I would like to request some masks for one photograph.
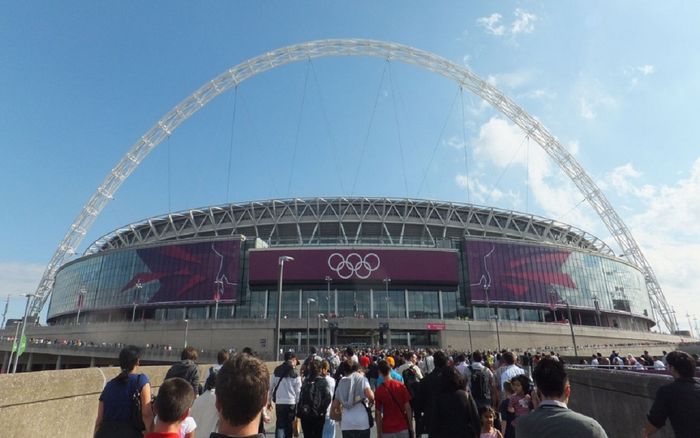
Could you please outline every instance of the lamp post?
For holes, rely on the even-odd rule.
[[[26,294],[27,301],[26,304],[25,311],[23,319],[21,333],[18,344],[17,348],[17,352],[14,359],[14,363],[12,373],[16,373],[16,371],[20,354],[20,350],[22,341],[24,337],[28,313],[29,304],[31,299],[36,295],[33,294]]]
[[[135,320],[135,316],[138,299],[139,295],[140,297],[140,292],[143,286],[139,279],[135,286],[135,292],[133,301],[132,320],[132,324]]]
[[[328,347],[330,347],[330,327],[329,320],[325,318],[323,318],[323,323],[325,324],[324,331],[325,332],[324,337],[324,344]]]
[[[215,320],[218,320],[218,313],[219,301],[222,294],[223,287],[223,280],[219,279],[214,282],[217,286],[217,289],[215,295]]]
[[[8,310],[10,298],[10,296],[9,294],[6,298],[6,302],[5,307],[3,314],[2,324],[0,324],[0,329],[4,329],[5,327],[6,317]]]
[[[568,316],[571,333],[573,345],[574,347],[574,351],[576,359],[578,359],[577,345],[573,326],[573,322],[571,312],[570,306],[567,300],[562,300],[562,302],[566,305],[567,311],[567,316]]]
[[[390,300],[388,288],[389,284],[391,280],[388,276],[382,280],[385,285],[385,289],[386,297],[385,295],[386,305],[387,331],[387,341],[386,343],[389,350],[392,346],[391,338],[390,319],[390,315],[389,304]]]
[[[80,315],[81,311],[87,291],[85,287],[86,286],[82,286],[79,292],[78,305],[78,309],[76,319],[76,325],[80,325]]]
[[[601,316],[600,304],[597,296],[595,295],[592,297],[593,299],[595,310],[595,317],[597,327],[602,325]]]
[[[306,353],[309,354],[310,350],[310,304],[315,302],[317,301],[313,298],[308,298],[306,302],[307,306],[307,328],[306,349]]]
[[[20,324],[16,322],[16,326],[13,344],[17,344],[14,352],[11,347],[11,351],[10,356],[8,363],[8,367],[6,371],[8,373],[9,373],[12,367],[14,354],[19,351],[19,343],[18,339]]]
[[[472,336],[472,335],[470,323],[471,322],[467,321],[468,330],[470,346],[470,353],[473,353],[474,349],[473,351]]]
[[[689,325],[689,330],[691,338],[695,338],[691,321],[691,317],[688,311],[686,314],[686,315]]]
[[[294,258],[289,256],[280,256],[278,260],[279,268],[279,281],[277,310],[276,331],[276,343],[275,360],[279,362],[280,350],[280,343],[281,331],[280,327],[281,323],[281,316],[282,294],[283,277],[284,263],[288,261],[294,261]]]
[[[189,321],[188,319],[184,319],[185,324],[184,341],[184,347],[182,348],[187,348],[188,340],[188,329]]]
[[[495,319],[496,323],[496,327],[497,341],[498,350],[500,353],[501,349],[500,332],[498,306],[496,306],[496,314],[491,318]]]
[[[317,312],[317,342],[319,347],[323,347],[323,344],[321,336],[321,320],[324,315],[320,313]],[[317,306],[318,308],[318,304],[317,302]]]
[[[327,283],[327,311],[326,315],[330,318],[331,311],[330,296],[330,284],[332,281],[332,277],[326,275],[325,280]]]

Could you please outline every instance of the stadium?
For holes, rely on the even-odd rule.
[[[104,322],[241,320],[240,330],[260,319],[275,321],[280,281],[280,257],[293,257],[284,266],[282,281],[282,345],[305,346],[308,310],[312,321],[311,345],[330,344],[441,346],[440,332],[446,329],[445,321],[475,321],[496,319],[506,324],[568,322],[568,310],[574,325],[647,332],[654,323],[643,275],[638,268],[617,257],[603,241],[575,227],[540,217],[480,206],[410,199],[320,198],[263,201],[209,207],[156,217],[123,227],[96,240],[83,255],[59,268],[48,311],[49,325]]]
[[[680,342],[682,333],[650,265],[621,217],[571,153],[537,120],[497,88],[467,68],[431,53],[404,45],[373,40],[315,40],[278,49],[244,61],[206,83],[164,115],[136,141],[104,179],[73,222],[47,266],[36,292],[29,295],[25,317],[35,322],[48,302],[47,327],[31,327],[30,334],[43,338],[51,336],[103,344],[196,345],[203,350],[252,346],[263,356],[274,357],[276,346],[301,350],[307,345],[430,346],[465,349],[502,347],[533,348],[581,346],[593,350],[601,346]],[[263,200],[211,206],[154,217],[122,227],[94,241],[79,257],[77,252],[99,214],[141,162],[180,125],[215,98],[256,75],[286,64],[333,56],[366,56],[407,63],[437,73],[476,95],[521,128],[528,138],[539,145],[570,180],[610,232],[611,244],[571,225],[531,214],[484,206],[418,199],[349,197]]]

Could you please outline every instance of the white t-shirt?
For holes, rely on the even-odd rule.
[[[203,394],[196,398],[190,411],[190,413],[199,429],[197,435],[204,437],[208,437],[210,433],[217,432],[219,419],[218,412],[215,405],[216,399],[215,394],[215,390],[205,391]]]
[[[193,417],[189,416],[185,418],[185,420],[181,423],[180,432],[180,437],[183,438],[189,433],[193,432],[197,427],[197,425]]]
[[[363,403],[357,403],[348,409],[343,408],[341,426],[341,430],[365,430],[369,429],[369,424],[367,411]],[[363,392],[370,387],[368,380],[365,378],[363,381]],[[343,379],[350,378],[348,377],[344,377]]]
[[[335,379],[331,376],[326,374],[325,379],[328,383],[329,391],[331,396],[331,400],[332,400],[334,395],[336,383]],[[327,407],[326,418],[329,419],[330,417],[331,405],[332,403]]]

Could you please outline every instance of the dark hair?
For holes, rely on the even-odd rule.
[[[378,363],[378,370],[381,374],[385,376],[390,374],[391,370],[391,368],[389,364],[386,360],[380,360]]]
[[[354,351],[352,347],[347,347],[345,350],[345,355],[349,356],[350,357],[354,356]]]
[[[515,357],[513,353],[511,352],[507,352],[503,354],[502,358],[505,363],[509,365],[513,365],[515,362]]]
[[[196,361],[198,357],[198,355],[197,351],[194,347],[190,346],[189,346],[185,348],[184,348],[181,353],[181,360],[189,360]]]
[[[682,378],[690,378],[694,377],[696,365],[695,359],[687,353],[682,351],[673,351],[668,353],[666,357],[667,363],[675,369]]]
[[[484,406],[478,409],[480,410],[478,411],[479,415],[480,418],[484,416],[485,414],[490,413],[494,418],[496,417],[496,413],[494,409],[490,406]]]
[[[242,353],[246,354],[253,355],[253,352],[251,348],[249,347],[244,347],[242,351]]]
[[[466,355],[463,353],[461,353],[457,356],[456,361],[459,363],[464,362],[466,359]]]
[[[472,358],[474,362],[481,362],[483,359],[483,357],[481,352],[477,350],[478,351],[474,351],[472,355]]]
[[[451,392],[459,390],[466,390],[466,381],[463,375],[455,368],[450,366],[451,367],[446,367],[442,370],[441,379],[442,386],[443,392]]]
[[[530,394],[531,390],[531,382],[529,378],[525,375],[517,375],[511,379],[511,383],[514,381],[518,381],[523,389],[524,393],[526,394]]]
[[[306,368],[307,374],[308,372],[309,377],[314,377],[320,374],[320,362],[316,360],[310,360],[307,365]]]
[[[217,363],[220,365],[227,361],[229,359],[230,355],[229,351],[224,349],[221,349],[217,354]]]
[[[316,354],[317,352],[317,350],[315,346],[311,346],[309,350],[309,353],[312,354]]]
[[[284,353],[284,361],[288,361],[294,358],[296,358],[296,354],[292,351],[288,351]]]
[[[403,356],[406,361],[410,361],[412,357],[415,354],[411,351],[408,351],[404,353]]]
[[[545,357],[538,363],[533,372],[533,376],[538,389],[546,397],[552,397],[559,398],[563,395],[568,379],[564,367],[562,363],[549,357]]]
[[[128,381],[128,376],[131,371],[135,368],[138,363],[141,356],[142,350],[136,346],[131,345],[124,348],[120,351],[119,358],[119,364],[121,369],[121,373],[114,378],[119,381],[124,382]]]
[[[503,387],[504,393],[509,394],[507,393],[514,394],[514,389],[513,391],[512,385],[510,381],[506,381],[503,383]]]
[[[233,426],[241,426],[251,423],[262,410],[267,401],[267,395],[269,388],[269,371],[266,365],[259,359],[247,354],[238,354],[224,363],[217,374],[215,394],[221,417]]]
[[[436,351],[433,355],[434,364],[435,368],[442,368],[446,366],[447,366],[447,357],[445,353],[441,351]]]
[[[192,406],[194,399],[194,392],[191,384],[182,378],[174,377],[175,378],[166,379],[160,387],[154,405],[155,412],[160,420],[166,423],[173,423],[182,420],[188,409]]]

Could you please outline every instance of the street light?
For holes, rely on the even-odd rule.
[[[139,279],[135,286],[135,291],[133,303],[132,318],[132,324],[135,320],[135,316],[138,298],[140,295],[141,290],[143,286]]]
[[[184,341],[184,348],[187,348],[188,341],[187,343],[188,337],[188,329],[189,321],[188,319],[184,319],[185,324]]]
[[[574,350],[575,356],[578,360],[578,356],[576,340],[573,326],[573,322],[571,312],[570,306],[567,300],[562,300],[565,305],[566,305],[569,322]]]
[[[601,315],[600,304],[597,296],[595,295],[592,297],[593,299],[595,309],[595,313],[596,317],[595,318],[597,327],[602,325]]]
[[[16,371],[20,354],[20,350],[22,341],[24,337],[28,313],[29,304],[31,299],[36,295],[32,294],[26,294],[27,300],[23,320],[20,338],[20,340],[17,347],[17,351],[12,372],[13,374],[17,372]]]
[[[319,347],[323,347],[323,344],[321,334],[321,319],[325,316],[322,314],[317,312],[317,342]],[[317,309],[318,307],[318,302],[317,304]]]
[[[317,301],[313,298],[308,298],[306,302],[307,306],[307,328],[306,349],[306,353],[309,354],[310,350],[310,304],[315,302]]]
[[[280,344],[281,330],[280,328],[281,322],[282,290],[283,281],[283,277],[284,263],[288,261],[294,261],[294,258],[289,256],[280,256],[278,260],[279,268],[279,280],[277,312],[276,329],[276,350],[275,355],[276,361],[279,361],[280,351]]]
[[[82,286],[79,292],[78,305],[78,309],[76,319],[76,325],[79,325],[79,319],[81,311],[87,291],[85,287],[86,286]]]
[[[386,307],[387,329],[387,341],[386,343],[388,348],[390,349],[392,345],[391,343],[391,339],[390,318],[389,302],[390,300],[388,288],[389,283],[392,281],[387,277],[383,279],[385,286],[386,298],[385,296],[386,303]]]
[[[695,337],[693,333],[693,329],[691,321],[691,317],[688,311],[686,314],[686,316],[688,319],[689,326],[689,330],[691,338],[693,338]]]
[[[498,306],[496,306],[496,314],[490,317],[494,320],[495,318],[496,324],[497,344],[499,353],[501,351],[500,330],[500,323],[499,319]]]
[[[219,279],[214,282],[217,286],[217,289],[215,295],[215,320],[218,320],[218,313],[219,301],[224,287],[223,284],[223,280]]]
[[[325,280],[327,283],[327,315],[329,318],[331,313],[330,294],[330,284],[333,279],[329,276],[325,276]]]

